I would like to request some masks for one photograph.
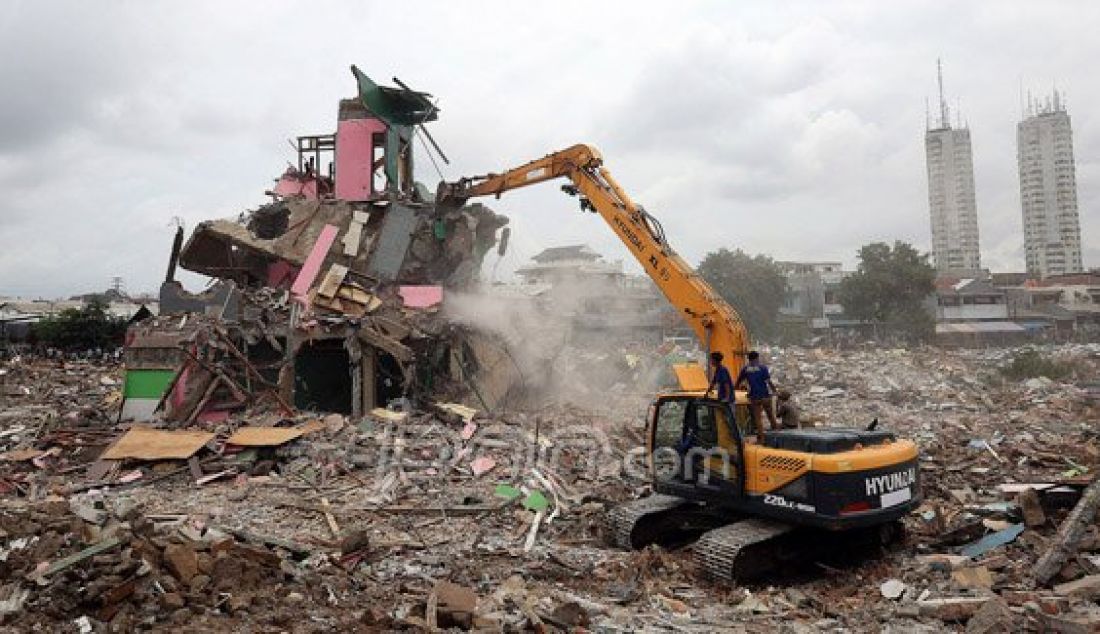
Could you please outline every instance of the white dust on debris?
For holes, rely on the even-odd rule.
[[[647,332],[616,323],[615,317],[623,309],[615,304],[615,290],[612,281],[596,280],[558,284],[536,296],[503,295],[489,288],[463,293],[448,293],[443,314],[450,321],[493,334],[502,339],[524,378],[526,395],[534,402],[568,403],[598,409],[604,406],[609,395],[619,396],[649,394],[661,383],[660,358],[653,352],[659,332]],[[592,317],[606,318],[609,314],[611,328],[591,328]]]

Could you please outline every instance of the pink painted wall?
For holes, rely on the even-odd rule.
[[[317,240],[311,250],[291,288],[291,292],[303,305],[307,304],[307,294],[315,279],[338,233],[338,228],[333,225],[326,224],[322,229]]]
[[[173,410],[182,408],[184,402],[190,371],[190,363],[184,365],[181,375],[174,388],[173,392],[170,396],[170,405]],[[191,353],[197,353],[194,345]]]
[[[305,178],[284,173],[280,178],[275,187],[274,192],[285,197],[301,195],[308,199],[315,200],[318,198],[318,192],[317,183],[314,178]]]
[[[351,201],[366,201],[372,193],[372,134],[385,131],[385,124],[377,119],[351,119],[339,121],[336,136],[335,161],[336,176],[335,191],[336,198]]]
[[[268,286],[279,288],[288,283],[292,283],[298,274],[298,268],[283,260],[280,260],[273,263],[268,266]]]
[[[426,308],[443,302],[443,288],[440,286],[434,286],[422,285],[420,286],[401,286],[398,291],[403,301],[404,306],[414,308]]]

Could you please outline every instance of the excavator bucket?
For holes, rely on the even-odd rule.
[[[680,389],[684,391],[693,391],[704,392],[709,386],[709,382],[704,369],[701,365],[693,363],[686,363],[684,364],[673,364],[673,370],[679,383]]]

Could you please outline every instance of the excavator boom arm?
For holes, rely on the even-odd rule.
[[[598,213],[622,241],[671,303],[691,327],[706,350],[722,352],[732,373],[736,375],[743,363],[748,347],[748,333],[740,317],[667,243],[660,224],[639,205],[635,204],[614,179],[596,148],[579,144],[501,173],[462,179],[453,183],[441,183],[437,195],[437,205],[462,204],[470,198],[489,195],[500,195],[507,191],[561,177],[568,178],[573,187],[563,187],[568,193],[581,195],[582,205]],[[677,374],[683,389],[706,389],[706,377],[699,372],[677,367]]]

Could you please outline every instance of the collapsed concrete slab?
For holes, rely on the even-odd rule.
[[[435,118],[435,108],[418,92],[377,86],[357,70],[360,96],[340,103],[336,134],[298,137],[299,162],[279,179],[268,203],[237,218],[199,223],[185,243],[178,231],[162,292],[162,316],[133,327],[126,359],[132,363],[127,383],[143,387],[123,414],[142,421],[160,414],[182,423],[218,419],[225,411],[253,405],[266,393],[277,397],[279,406],[357,415],[400,399],[415,398],[450,382],[462,386],[471,403],[495,408],[516,383],[515,373],[472,327],[443,328],[437,315],[444,291],[466,290],[477,281],[483,259],[496,245],[508,220],[482,204],[437,208],[425,187],[412,181],[412,131],[403,108],[429,109],[427,121]],[[176,266],[217,279],[205,293],[190,294],[173,278]],[[330,158],[327,173],[320,165]]]
[[[248,285],[285,286],[295,271],[301,268],[325,226],[335,227],[339,238],[326,257],[326,264],[340,264],[365,283],[443,284],[453,288],[468,286],[476,278],[484,255],[495,246],[497,230],[506,225],[508,219],[479,204],[437,215],[433,206],[423,203],[379,201],[370,203],[294,198],[275,201],[253,212],[244,223],[228,220],[206,221],[197,227],[181,252],[180,264],[184,269]]]

